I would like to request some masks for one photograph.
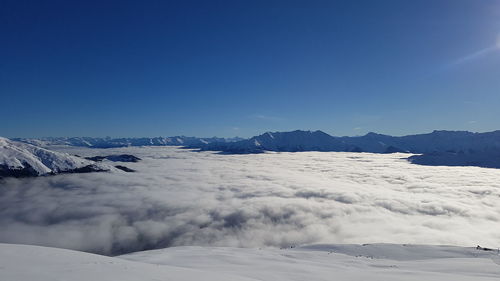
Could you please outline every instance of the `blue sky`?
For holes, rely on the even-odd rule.
[[[334,135],[360,135],[371,131],[396,135],[427,132],[437,129],[485,131],[500,129],[500,0],[490,0],[292,1],[190,1],[36,1],[2,0],[0,4],[0,95],[4,120],[0,125],[0,135],[12,137],[61,136],[158,136],[183,135],[208,136],[251,136],[267,131],[281,131],[297,129],[319,129]]]

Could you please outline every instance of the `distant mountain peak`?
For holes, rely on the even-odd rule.
[[[280,151],[284,152],[307,151],[351,151],[378,153],[414,153],[418,154],[427,153],[438,151],[482,150],[487,149],[500,150],[500,131],[485,133],[473,133],[465,131],[453,131],[437,130],[431,133],[404,136],[398,137],[370,132],[363,136],[349,137],[335,137],[319,130],[313,131],[296,130],[285,132],[267,132],[249,139],[230,143],[213,143],[205,145],[195,146],[189,147],[213,151],[220,151],[224,153],[260,153],[266,151]]]
[[[373,132],[370,132],[366,134],[365,137],[372,137],[383,136],[387,136],[385,135]]]
[[[430,134],[459,134],[468,135],[472,135],[475,133],[467,131],[451,130],[435,130]]]

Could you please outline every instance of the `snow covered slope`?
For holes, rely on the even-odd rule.
[[[98,164],[93,161],[88,160],[78,157],[63,153],[52,151],[29,144],[13,141],[0,137],[0,177],[5,177],[12,176],[16,177],[45,175],[50,174],[77,172],[88,172],[110,170],[104,165]]]
[[[113,280],[126,281],[164,281],[177,280],[181,281],[196,280],[219,281],[248,281],[252,279],[210,272],[165,265],[161,266],[138,262],[75,251],[44,247],[12,244],[0,244],[0,281],[52,281],[57,280],[80,281],[109,281]]]
[[[425,280],[429,281],[462,280],[500,280],[500,267],[496,251],[485,251],[481,249],[445,246],[406,245],[386,244],[370,244],[366,245],[317,245],[299,248],[277,249],[260,249],[189,247],[177,247],[151,251],[139,252],[122,256],[125,259],[156,264],[175,266],[180,266],[193,269],[237,275],[257,280],[284,281],[294,280],[298,281],[331,280]]]
[[[500,280],[500,267],[497,252],[479,249],[444,246],[395,245],[391,244],[357,245],[320,245],[301,248],[285,249],[256,249],[201,247],[177,247],[158,250],[141,252],[115,257],[109,257],[75,251],[35,246],[8,244],[0,244],[0,280],[37,281],[68,280],[76,281],[83,280],[159,281],[164,280],[208,280],[227,281],[260,280],[278,281],[283,280],[311,281],[322,280],[424,280],[431,281]]]

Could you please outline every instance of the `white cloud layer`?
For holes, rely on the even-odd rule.
[[[433,167],[413,165],[406,162],[404,154],[380,154],[323,152],[272,153],[253,155],[219,155],[208,152],[195,152],[169,147],[136,147],[102,150],[71,148],[69,152],[85,156],[124,153],[135,155],[145,160],[138,163],[126,163],[130,168],[137,169],[138,173],[109,173],[75,174],[29,179],[10,179],[0,182],[0,242],[26,243],[74,249],[106,254],[117,254],[146,249],[183,245],[240,246],[245,247],[275,246],[280,247],[317,243],[369,243],[376,242],[433,244],[478,245],[496,247],[500,244],[500,170],[471,167]]]

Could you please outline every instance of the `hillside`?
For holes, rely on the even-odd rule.
[[[45,247],[10,244],[0,244],[0,279],[21,281],[86,280],[104,281],[115,280],[127,281],[194,280],[233,281],[267,280],[271,281],[310,280],[334,280],[378,280],[389,281],[394,280],[461,281],[470,280],[478,281],[497,280],[500,275],[500,267],[497,263],[499,257],[495,251],[486,251],[482,249],[445,246],[396,245],[386,244],[362,245],[320,245],[301,248],[283,249],[260,249],[193,247],[178,247],[136,253],[115,257],[109,257],[81,252]]]
[[[64,153],[52,151],[43,148],[28,144],[14,141],[0,137],[0,177],[16,177],[37,176],[62,173],[76,173],[100,171],[107,171],[111,167]]]

